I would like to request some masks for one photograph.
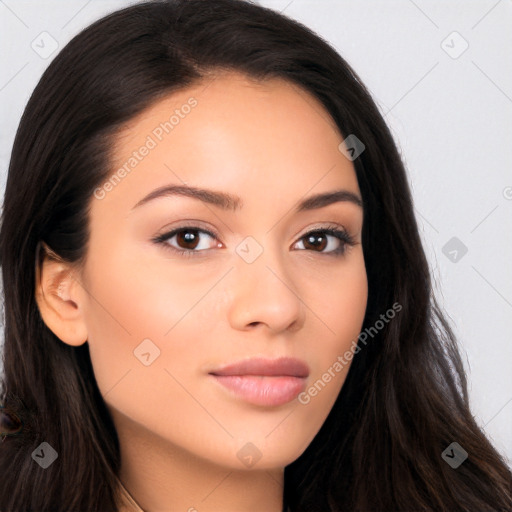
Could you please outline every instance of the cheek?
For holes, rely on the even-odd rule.
[[[318,315],[324,321],[326,334],[322,354],[332,359],[333,354],[337,355],[347,350],[353,340],[357,339],[361,329],[366,310],[368,294],[368,281],[362,253],[359,253],[351,264],[342,269],[339,273],[333,273],[322,293],[317,294],[317,299],[313,302],[320,303]]]
[[[351,364],[353,355],[365,316],[368,294],[368,282],[362,252],[359,257],[354,259],[351,265],[348,265],[337,274],[333,273],[328,285],[322,293],[318,292],[316,298],[311,298],[310,305],[317,304],[316,313],[323,322],[317,322],[317,327],[318,334],[313,336],[316,342],[309,345],[308,350],[312,366],[312,372],[309,385],[302,404],[311,403],[310,408],[318,408],[327,413],[334,402],[343,384]]]
[[[333,288],[332,294],[334,295],[332,304],[336,304],[336,307],[329,311],[331,320],[333,324],[335,333],[339,333],[339,349],[343,348],[349,337],[351,341],[356,339],[361,329],[366,310],[368,294],[368,285],[366,272],[363,265],[358,265],[358,267],[338,285],[338,289]]]
[[[114,251],[115,247],[109,251],[109,258],[96,259],[90,258],[87,276],[88,299],[85,310],[90,354],[98,386],[104,394],[130,371],[129,380],[140,378],[144,379],[150,374],[168,368],[191,368],[200,344],[206,342],[210,328],[208,322],[213,323],[220,312],[216,312],[216,304],[207,296],[212,283],[197,266],[186,272],[181,266],[162,258],[149,264],[135,251]],[[210,302],[206,312],[201,302],[206,298]],[[195,343],[191,343],[190,332],[195,334]],[[157,381],[151,380],[154,387]],[[151,364],[146,366],[148,358]]]

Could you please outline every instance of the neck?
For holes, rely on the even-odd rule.
[[[224,512],[282,512],[283,502],[284,468],[261,470],[254,469],[241,470],[220,466],[187,451],[152,433],[118,412],[112,411],[119,439],[121,454],[121,468],[119,477],[126,489],[143,510],[147,512],[174,510],[188,512],[216,512],[220,510]]]

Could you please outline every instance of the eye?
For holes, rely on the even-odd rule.
[[[217,236],[212,232],[196,226],[184,226],[163,234],[159,235],[153,239],[153,242],[163,245],[167,249],[181,256],[188,257],[193,257],[210,248],[221,247],[220,242],[215,243],[208,245],[208,242],[201,240],[201,234],[217,240]],[[300,240],[293,245],[302,244],[303,249],[322,254],[334,256],[342,256],[346,251],[347,246],[357,245],[354,239],[345,229],[341,229],[337,226],[329,226],[324,228],[319,228],[311,231],[302,236]]]
[[[345,229],[341,229],[336,226],[331,226],[329,227],[316,229],[305,234],[297,243],[302,245],[305,249],[324,254],[339,256],[344,254],[348,246],[354,246],[356,243],[354,239]],[[327,248],[330,250],[325,250]]]
[[[211,247],[201,239],[200,234],[204,234],[214,239],[217,238],[215,234],[205,229],[194,226],[185,226],[163,234],[156,237],[153,241],[156,243],[162,244],[167,248],[184,256],[191,256],[196,255],[193,253],[201,252],[209,248],[219,247],[220,243],[212,244]],[[175,238],[176,246],[170,241]]]

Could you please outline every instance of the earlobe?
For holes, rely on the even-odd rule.
[[[71,264],[63,260],[43,243],[41,249],[45,255],[36,258],[36,272],[35,297],[42,319],[50,330],[64,343],[74,346],[79,346],[86,342],[88,334],[83,313],[83,298],[82,289],[74,274],[74,270]]]

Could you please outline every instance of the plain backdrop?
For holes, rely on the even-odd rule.
[[[394,135],[407,168],[422,236],[436,286],[436,294],[445,308],[460,343],[468,376],[473,414],[497,447],[512,463],[512,29],[512,2],[508,0],[455,1],[405,0],[266,0],[259,3],[300,21],[330,42],[353,67],[368,87]],[[4,189],[11,149],[16,129],[28,98],[44,70],[62,47],[78,32],[103,15],[136,2],[117,0],[0,0],[1,65],[0,70],[0,186]]]

